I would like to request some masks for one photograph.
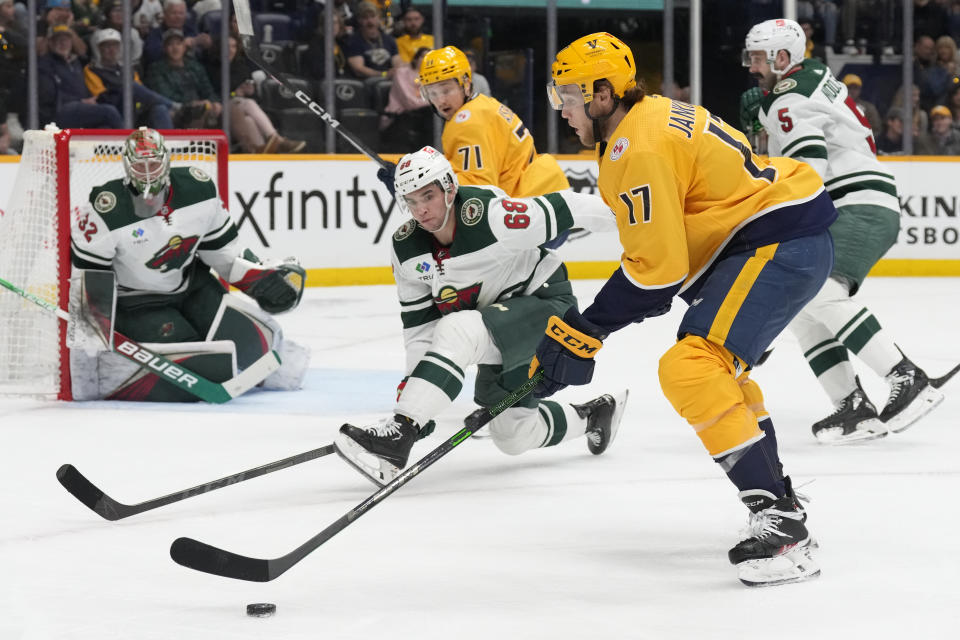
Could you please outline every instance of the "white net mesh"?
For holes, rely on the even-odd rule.
[[[0,277],[28,292],[58,304],[61,287],[69,287],[69,278],[59,261],[60,247],[69,245],[70,229],[61,229],[57,219],[59,186],[54,131],[28,131],[14,189],[9,203],[0,213]],[[55,397],[60,393],[60,371],[63,348],[60,341],[59,320],[36,305],[0,287],[0,395],[35,395]],[[87,136],[85,132],[75,132],[69,140],[70,192],[69,209],[72,215],[87,200],[93,187],[124,176],[120,153],[125,134]],[[202,169],[219,185],[219,163],[228,159],[218,157],[217,140],[188,132],[165,134],[173,166],[192,165]]]

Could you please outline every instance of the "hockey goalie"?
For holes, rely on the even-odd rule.
[[[215,184],[198,166],[170,167],[170,153],[160,132],[143,127],[127,136],[122,147],[123,177],[91,188],[88,201],[74,211],[71,226],[71,315],[101,318],[99,323],[71,322],[68,339],[73,397],[78,400],[115,399],[150,401],[188,401],[196,398],[106,348],[113,330],[119,332],[212,381],[225,382],[272,350],[279,354],[282,366],[264,379],[260,386],[269,389],[299,389],[309,362],[309,350],[286,339],[273,315],[294,309],[300,302],[306,274],[294,259],[276,262],[261,261],[249,250],[240,248],[237,229],[219,198]],[[228,292],[211,270],[246,295]],[[104,271],[113,275],[105,295],[103,285],[91,286],[94,281],[102,284]],[[96,332],[96,324],[107,328]]]

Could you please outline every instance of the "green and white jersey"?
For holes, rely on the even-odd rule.
[[[835,78],[827,66],[817,60],[807,59],[792,71],[787,73],[764,98],[761,104],[759,119],[768,134],[768,152],[770,156],[787,156],[806,162],[818,172],[836,206],[867,204],[881,206],[900,213],[895,180],[876,158],[876,148],[868,121],[848,94],[846,86]]]
[[[186,288],[191,267],[197,256],[223,276],[227,276],[239,251],[236,227],[218,197],[215,185],[203,171],[194,167],[171,168],[168,198],[156,215],[141,218],[136,214],[133,196],[121,179],[113,180],[91,190],[89,201],[75,211],[71,227],[71,255],[74,266],[85,269],[112,269],[116,275],[119,296],[146,293],[179,293]]]
[[[595,232],[616,231],[616,221],[612,212],[599,196],[563,191],[536,197],[511,199],[501,189],[491,186],[460,186],[451,213],[457,219],[454,240],[450,246],[439,245],[434,236],[411,219],[400,226],[392,237],[392,265],[396,282],[407,353],[408,374],[431,343],[434,325],[442,316],[456,311],[480,309],[515,296],[529,295],[543,285],[562,264],[558,253],[539,246],[574,226]]]

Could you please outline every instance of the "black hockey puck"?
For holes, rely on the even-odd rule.
[[[276,605],[272,603],[253,603],[247,605],[246,612],[248,616],[259,617],[268,617],[273,615],[276,611]]]

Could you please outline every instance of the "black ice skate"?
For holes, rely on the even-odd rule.
[[[595,455],[599,455],[607,449],[616,436],[622,417],[629,391],[625,390],[615,396],[607,394],[583,404],[571,404],[581,418],[587,418],[586,436],[589,450]]]
[[[778,498],[766,490],[741,491],[740,498],[751,512],[747,528],[742,534],[742,540],[729,551],[728,556],[731,563],[737,566],[740,581],[747,586],[771,586],[810,579],[819,576],[820,571],[813,557],[816,546],[805,525],[806,514],[794,494]]]
[[[411,449],[419,434],[419,428],[411,419],[400,415],[395,415],[391,418],[382,420],[378,424],[365,428],[359,428],[349,424],[343,424],[334,442],[337,454],[349,464],[368,477],[376,484],[382,487],[396,477],[406,465]]]
[[[944,394],[932,385],[925,372],[908,359],[904,357],[891,371],[886,377],[891,393],[879,417],[890,431],[900,432],[906,429],[937,406],[944,398]]]
[[[887,428],[881,420],[875,408],[864,392],[857,377],[855,390],[840,402],[835,412],[814,424],[811,429],[819,442],[829,444],[846,444],[871,440],[884,437],[888,434]]]

